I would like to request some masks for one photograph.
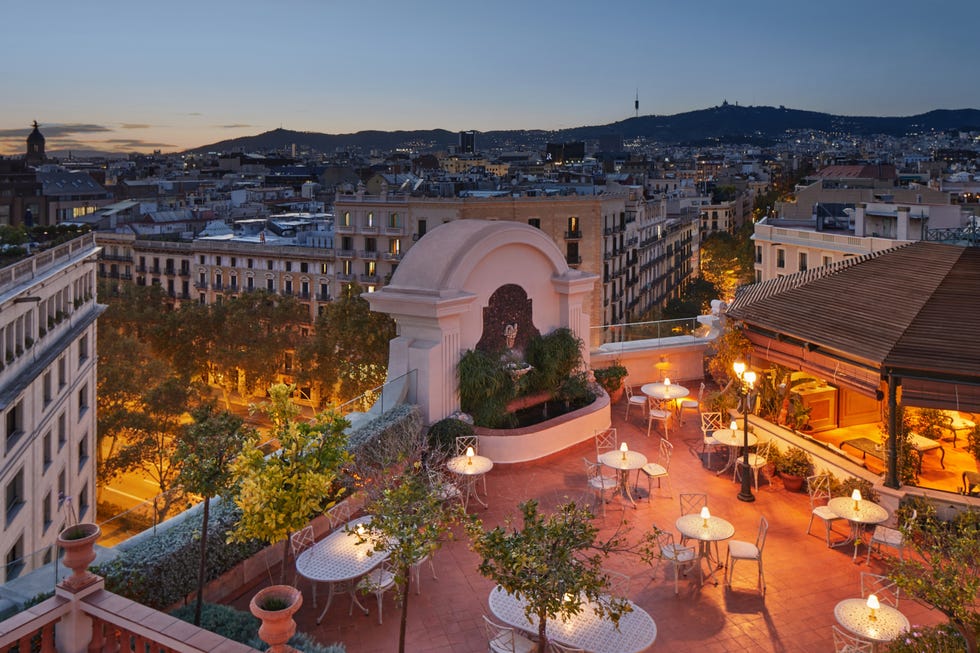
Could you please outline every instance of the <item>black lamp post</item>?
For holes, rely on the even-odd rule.
[[[735,361],[733,366],[737,379],[737,391],[742,408],[743,416],[743,471],[741,479],[741,488],[737,497],[740,501],[751,502],[755,500],[751,487],[751,470],[749,462],[749,452],[748,435],[749,431],[748,416],[754,402],[754,397],[752,392],[756,377],[755,371],[747,370],[745,362]]]

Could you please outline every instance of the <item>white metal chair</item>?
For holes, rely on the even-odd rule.
[[[826,530],[826,538],[827,546],[831,547],[831,535],[833,522],[842,519],[826,505],[831,498],[831,491],[830,487],[831,477],[826,474],[810,476],[806,479],[811,508],[811,515],[806,534],[810,534],[814,518],[818,517],[824,522]]]
[[[467,454],[469,448],[472,448],[474,455],[479,455],[479,437],[475,435],[457,436],[455,440],[455,455],[459,456],[463,456]],[[480,477],[482,481],[485,496],[487,493],[486,474],[481,474]]]
[[[679,593],[679,589],[678,585],[680,572],[683,567],[692,567],[697,558],[696,550],[692,547],[683,546],[675,543],[673,533],[666,531],[661,531],[656,538],[659,551],[659,559],[663,562],[673,566],[674,574],[675,595]]]
[[[870,594],[875,594],[881,604],[885,604],[898,608],[900,589],[896,583],[886,576],[866,572],[862,572],[860,577],[861,583],[861,598],[866,599]]]
[[[384,593],[395,587],[395,575],[392,570],[389,561],[386,560],[362,577],[357,586],[358,591],[366,593],[374,594],[377,600],[378,612],[378,623],[382,625],[382,615],[383,597]],[[352,614],[353,608],[353,601],[348,614]]]
[[[295,532],[290,535],[290,546],[291,552],[294,562],[302,552],[310,548],[315,544],[315,533],[312,525],[308,525],[300,530]],[[314,597],[314,605],[315,607],[316,586],[316,582],[312,582]],[[298,578],[298,570],[294,575],[293,585],[295,586]]]
[[[549,640],[549,645],[552,653],[587,653],[584,649],[572,647],[567,645],[561,644],[557,642]]]
[[[679,423],[683,425],[684,411],[692,411],[696,413],[700,413],[701,406],[705,390],[705,383],[701,381],[700,385],[698,395],[696,400],[690,398],[679,401],[678,410]]]
[[[499,624],[491,620],[483,614],[488,640],[488,652],[493,653],[531,653],[537,650],[537,644],[518,632],[513,628]]]
[[[874,649],[873,642],[861,638],[848,632],[836,625],[832,625],[835,649],[835,653],[873,653]]]
[[[879,553],[882,545],[889,546],[896,549],[900,560],[903,560],[904,550],[904,536],[901,530],[887,525],[876,525],[867,548],[866,564],[870,562],[870,556],[873,548],[877,545]],[[908,519],[910,521],[916,519],[917,515],[917,511],[913,509]]]
[[[608,476],[603,473],[603,466],[599,463],[591,461],[583,457],[587,473],[587,482],[593,492],[597,495],[602,506],[602,514],[605,515],[605,505],[606,503],[605,494],[607,490],[614,491],[618,483],[618,479],[614,476]]]
[[[766,465],[768,461],[769,451],[772,445],[772,439],[757,445],[756,452],[750,452],[748,456],[748,464],[752,474],[756,491],[758,492],[759,488],[758,480],[760,469]],[[737,460],[733,472],[733,480],[737,481],[739,478],[745,463],[741,455]]]
[[[721,445],[712,435],[715,431],[723,428],[722,415],[720,412],[700,412],[702,437],[702,454],[707,453],[707,466],[710,467],[710,460],[712,452]]]
[[[352,512],[348,501],[343,501],[330,508],[326,513],[330,529],[334,530],[350,521]]]
[[[464,502],[464,494],[457,484],[440,472],[433,469],[428,469],[428,475],[429,483],[442,503],[443,502],[456,501]]]
[[[635,395],[629,382],[629,378],[625,377],[623,382],[627,399],[624,420],[628,420],[629,412],[631,406],[636,406],[643,411],[647,405],[647,399],[645,395]]]
[[[708,497],[706,493],[681,493],[679,496],[680,513],[682,516],[688,514],[698,514],[703,506],[707,506]]]
[[[637,475],[637,483],[640,472],[647,476],[648,484],[648,499],[652,494],[652,479],[658,479],[658,488],[662,486],[662,480],[666,479],[668,484],[668,489],[670,489],[669,469],[673,450],[673,445],[665,439],[661,439],[660,444],[658,459],[656,463],[649,462],[642,467]]]
[[[603,430],[597,430],[594,435],[594,439],[596,450],[596,457],[595,462],[599,462],[599,456],[608,451],[616,450],[618,447],[618,441],[617,430],[614,428],[608,428]]]
[[[648,406],[647,413],[648,413],[647,436],[649,439],[652,425],[655,421],[663,424],[663,439],[669,439],[668,423],[670,418],[670,411],[656,406],[652,402],[648,402]]]
[[[410,573],[414,581],[417,595],[421,594],[420,572],[421,566],[428,561],[433,580],[438,580],[434,567],[434,564],[432,558],[432,551],[430,550],[419,557],[410,565]]]
[[[608,580],[607,591],[606,593],[614,597],[625,598],[628,596],[631,579],[628,575],[616,571],[606,570],[604,572]]]
[[[735,562],[739,560],[755,560],[758,565],[758,572],[757,585],[764,597],[766,591],[762,557],[768,529],[768,522],[764,516],[760,518],[759,530],[755,543],[738,540],[729,540],[728,545],[728,552],[726,558],[726,587],[731,587]]]

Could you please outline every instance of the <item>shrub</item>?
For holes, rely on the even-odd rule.
[[[204,603],[202,607],[201,627],[231,640],[244,644],[261,651],[267,650],[267,646],[257,635],[261,622],[249,612],[238,610],[232,607],[218,604]],[[346,649],[342,644],[322,645],[305,633],[298,633],[287,643],[300,653],[345,653]],[[193,623],[195,610],[192,604],[175,609],[170,615],[189,623]]]
[[[422,428],[421,412],[418,406],[411,404],[401,404],[372,420],[350,433],[347,448],[357,461],[358,465],[365,465],[371,467],[382,467],[391,462],[383,458],[390,457],[396,458],[410,449]]]
[[[515,395],[514,381],[497,358],[480,350],[469,350],[463,353],[457,366],[460,402],[461,409],[473,416],[475,424],[490,428],[498,427],[505,422],[506,403]]]
[[[879,495],[870,481],[851,476],[839,482],[835,477],[832,477],[831,486],[832,495],[850,497],[854,489],[860,490],[862,498],[875,502],[879,501]]]
[[[610,394],[622,387],[623,380],[627,374],[627,368],[617,362],[609,367],[594,369],[595,380]]]
[[[806,477],[812,474],[812,459],[809,453],[799,447],[791,446],[786,451],[782,452],[775,463],[775,470],[781,474],[802,477]]]
[[[199,514],[190,517],[158,534],[121,551],[116,558],[94,569],[95,573],[103,576],[109,590],[156,609],[163,609],[182,600],[197,588],[201,518]],[[226,534],[240,518],[240,512],[232,501],[219,501],[212,504],[209,527],[206,580],[212,580],[263,548],[263,543],[256,541],[240,544],[226,542]]]
[[[562,327],[542,336],[533,338],[529,341],[526,352],[527,362],[534,368],[529,375],[529,391],[557,391],[574,370],[582,366],[582,342],[570,329]]]
[[[473,426],[459,419],[448,417],[433,423],[428,430],[427,441],[428,449],[450,455],[454,452],[456,438],[473,435],[474,431]]]

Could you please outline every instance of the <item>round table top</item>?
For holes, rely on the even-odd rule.
[[[646,395],[658,399],[677,399],[687,397],[690,389],[673,383],[668,386],[663,383],[657,382],[641,385],[641,391]]]
[[[296,569],[299,574],[311,580],[325,582],[337,582],[357,578],[370,571],[388,557],[387,551],[375,551],[371,540],[361,543],[356,534],[348,532],[348,528],[355,528],[359,524],[371,522],[371,516],[367,515],[348,522],[347,526],[336,529],[325,538],[299,554],[296,560]]]
[[[731,523],[724,519],[713,515],[707,519],[707,526],[700,514],[691,514],[680,516],[676,521],[675,525],[679,532],[687,537],[704,541],[716,541],[728,539],[734,535],[735,529]]]
[[[858,509],[855,511],[853,498],[847,497],[837,497],[830,500],[827,505],[830,510],[838,516],[853,522],[867,524],[877,524],[886,521],[889,515],[887,510],[874,502],[864,499],[858,502]]]
[[[834,613],[836,619],[841,626],[856,635],[877,642],[885,642],[892,641],[910,629],[910,623],[907,617],[894,607],[883,604],[876,610],[876,619],[871,619],[871,612],[866,603],[866,599],[853,598],[840,601],[835,607]]]
[[[740,447],[745,445],[744,431],[740,429],[733,431],[730,429],[718,429],[713,432],[712,437],[720,444],[732,447]],[[757,443],[757,436],[750,432],[748,435],[748,446],[755,446]]]
[[[598,458],[603,465],[622,471],[639,469],[646,465],[648,461],[647,457],[643,454],[632,450],[625,452],[625,461],[623,452],[619,450],[612,450],[601,454]]]
[[[587,601],[577,613],[564,620],[549,619],[546,627],[548,638],[557,642],[597,653],[638,653],[650,647],[656,639],[657,627],[650,614],[630,601],[632,611],[622,615],[617,628],[612,621],[598,616]],[[515,628],[537,633],[537,617],[528,618],[524,611],[526,604],[524,600],[508,593],[499,585],[491,591],[488,602],[491,611],[498,619]]]
[[[474,455],[471,462],[466,455],[460,455],[449,459],[446,464],[448,469],[454,473],[464,475],[477,475],[484,474],[491,470],[493,466],[493,462],[489,458],[478,455]]]

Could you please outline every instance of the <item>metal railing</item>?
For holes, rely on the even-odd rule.
[[[671,337],[694,334],[699,325],[696,317],[680,319],[605,325],[590,327],[590,342],[594,348],[604,344],[629,342],[641,340],[661,339]]]
[[[417,370],[412,370],[407,373],[368,391],[357,397],[346,402],[337,408],[340,413],[346,415],[357,412],[382,414],[415,396],[417,389]]]

